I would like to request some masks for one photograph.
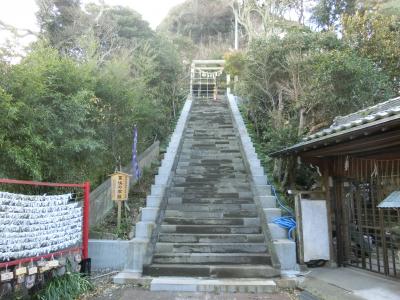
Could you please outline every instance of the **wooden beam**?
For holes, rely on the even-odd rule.
[[[196,64],[203,65],[216,64],[223,65],[225,64],[225,60],[194,60],[193,59],[192,64],[198,65]]]
[[[360,154],[363,152],[386,148],[395,146],[400,144],[400,135],[399,130],[395,130],[377,134],[366,136],[362,138],[355,140],[340,143],[326,147],[318,149],[312,150],[302,153],[302,157],[319,157],[334,156],[352,154]]]
[[[194,70],[214,70],[218,71],[221,70],[221,71],[225,68],[221,67],[194,67]]]
[[[389,160],[400,159],[400,146],[393,146],[395,147],[390,147],[382,149],[377,149],[369,151],[366,151],[359,154],[354,154],[353,157],[367,159],[385,160]]]

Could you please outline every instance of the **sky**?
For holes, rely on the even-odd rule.
[[[29,29],[33,31],[38,31],[35,15],[38,9],[35,0],[0,0],[0,20],[5,23],[21,29]],[[180,3],[184,2],[184,0],[105,0],[105,3],[109,5],[118,5],[127,6],[139,12],[145,20],[149,22],[151,26],[154,30],[163,19],[171,8]],[[4,32],[0,31],[0,44],[5,44],[7,39],[11,39],[11,35]],[[25,45],[34,39],[33,37],[27,37],[17,42]],[[94,2],[98,4],[98,0],[80,0],[84,3]]]

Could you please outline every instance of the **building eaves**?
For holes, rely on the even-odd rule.
[[[400,120],[400,105],[392,107],[370,114],[366,116],[362,116],[349,122],[338,125],[332,125],[331,127],[322,130],[303,139],[303,141],[290,147],[281,150],[270,154],[272,156],[278,156],[291,153],[306,151],[311,149],[315,149],[340,142],[347,138],[352,139],[356,138],[356,135],[362,135],[369,134],[369,131],[381,127],[394,123],[398,124]],[[392,99],[393,100],[398,100],[400,98]]]

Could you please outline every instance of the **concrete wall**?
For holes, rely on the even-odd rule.
[[[281,274],[297,272],[298,266],[296,262],[296,243],[287,238],[287,231],[272,222],[274,218],[281,216],[281,211],[276,206],[276,199],[272,194],[271,187],[268,183],[268,180],[260,161],[257,156],[256,152],[238,107],[236,98],[233,94],[228,94],[228,101],[233,121],[239,137],[239,142],[245,165],[249,173],[252,185],[252,189],[258,209],[261,222],[262,231],[266,239],[270,251],[273,267],[281,269]]]
[[[167,188],[171,183],[174,170],[175,170],[183,140],[183,136],[192,105],[192,99],[188,98],[183,107],[179,118],[163,159],[156,175],[154,183],[151,187],[151,193],[147,196],[146,203],[146,207],[142,208],[140,221],[136,223],[135,230],[134,246],[132,252],[128,258],[125,268],[132,276],[137,276],[142,275],[143,265],[150,263],[157,238],[159,227],[165,210],[166,202],[165,196],[168,192]],[[120,284],[122,280],[117,279]]]
[[[91,262],[92,270],[103,270],[107,269],[112,270],[122,270],[125,266],[127,260],[129,256],[133,255],[133,240],[101,240],[89,239],[89,257],[91,258]]]
[[[90,226],[95,225],[102,221],[112,208],[114,204],[111,198],[111,179],[109,178],[92,191],[90,195]],[[156,141],[142,153],[138,157],[138,161],[141,171],[143,168],[150,167],[152,162],[156,161],[159,156],[159,141]],[[132,163],[123,168],[122,171],[127,173],[132,174]],[[130,177],[130,185],[132,186],[136,181],[135,176]]]
[[[152,259],[149,255],[153,252],[149,248],[152,238],[156,236],[158,221],[161,217],[162,205],[166,188],[169,184],[171,180],[171,175],[175,169],[182,142],[182,138],[191,108],[192,100],[187,98],[163,159],[155,177],[155,182],[151,187],[151,191],[146,200],[146,207],[142,208],[140,221],[135,226],[135,238],[127,241],[123,240],[97,240],[93,239],[89,240],[89,256],[92,260],[92,270],[108,269],[115,270],[124,270],[132,274],[141,275],[144,262],[148,259]],[[157,156],[158,154],[158,144],[157,146]],[[152,152],[149,148],[147,152]],[[151,158],[147,161],[151,163]]]

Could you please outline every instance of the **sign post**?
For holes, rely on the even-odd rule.
[[[118,171],[111,175],[111,192],[112,200],[117,202],[117,206],[118,210],[117,215],[117,228],[118,232],[120,230],[121,222],[121,217],[122,201],[124,201],[128,200],[129,184],[129,176],[131,175],[121,172]]]

